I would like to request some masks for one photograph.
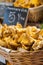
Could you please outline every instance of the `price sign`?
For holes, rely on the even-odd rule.
[[[28,19],[28,14],[29,10],[25,8],[20,8],[9,6],[11,7],[7,7],[5,13],[4,18],[4,22],[2,23],[6,24],[5,23],[9,25],[16,25],[17,23],[18,22],[22,24],[23,26],[27,24],[26,23]]]

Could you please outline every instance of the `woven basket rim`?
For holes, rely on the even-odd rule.
[[[5,47],[2,47],[2,49],[0,48],[0,50],[5,51],[7,49],[7,50],[11,50],[9,51],[9,54],[10,52],[40,52],[40,51],[43,51],[43,49],[42,50],[36,50],[36,51],[28,51],[27,49],[26,51],[12,50],[13,49],[5,48]],[[4,49],[6,49],[4,50]],[[1,47],[1,46],[0,46]],[[7,51],[6,51],[7,52]]]
[[[43,7],[43,5],[39,5],[41,6],[30,8],[29,7],[30,10],[35,9],[37,9]]]

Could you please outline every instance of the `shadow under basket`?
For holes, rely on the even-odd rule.
[[[12,51],[9,53],[5,53],[4,51],[0,51],[1,55],[3,55],[10,63],[12,65],[43,65],[43,50],[38,50],[40,51],[30,51],[22,52]],[[8,54],[8,55],[7,56],[7,54]],[[6,58],[6,57],[7,57],[8,58]],[[8,59],[9,57],[9,60]]]

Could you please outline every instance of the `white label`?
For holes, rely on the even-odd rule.
[[[0,56],[0,62],[4,63],[5,65],[6,63],[6,62],[5,58],[1,55]]]

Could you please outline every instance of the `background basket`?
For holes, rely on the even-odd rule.
[[[26,52],[22,52],[12,51],[9,53],[4,52],[6,51],[0,50],[0,54],[4,56],[8,62],[9,61],[11,64],[12,65],[43,65],[43,50],[39,51],[33,51],[29,52],[31,51]]]
[[[29,8],[29,21],[33,22],[37,22],[42,21],[43,23],[43,5],[33,8]]]

